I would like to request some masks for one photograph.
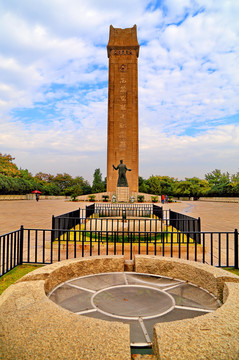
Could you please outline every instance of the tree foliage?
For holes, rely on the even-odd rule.
[[[102,192],[106,192],[106,178],[102,181],[102,174],[99,168],[95,169],[93,177],[93,182],[92,187],[81,175],[74,178],[69,173],[59,173],[55,176],[47,173],[39,172],[34,176],[26,169],[18,169],[17,165],[13,162],[14,158],[9,154],[4,154],[0,153],[0,194],[25,194],[30,193],[34,190],[38,190],[47,195],[67,195],[76,197],[82,194],[88,194]],[[180,196],[196,197],[205,196],[239,196],[239,172],[231,175],[227,172],[223,172],[218,169],[216,169],[206,174],[204,179],[194,177],[183,180],[179,180],[170,176],[152,175],[147,180],[139,175],[139,192],[157,195]]]
[[[93,180],[92,189],[92,193],[98,193],[106,191],[106,188],[105,183],[102,179],[102,175],[99,168],[95,169]]]
[[[185,178],[185,180],[179,180],[171,177],[165,176],[153,175],[147,179],[139,177],[139,192],[143,192],[158,195],[164,195],[181,197],[190,197],[213,196],[239,196],[239,172],[231,175],[227,172],[223,173],[220,169],[216,169],[211,172],[206,174],[205,179],[201,179],[196,177],[189,178]]]
[[[17,167],[13,162],[14,158],[9,154],[4,154],[0,153],[0,173],[3,175],[13,177],[20,176],[20,172]]]

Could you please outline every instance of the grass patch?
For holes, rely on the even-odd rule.
[[[116,230],[108,230],[108,238],[106,235],[107,231],[102,229],[102,233],[100,230],[85,231],[85,225],[81,224],[80,228],[79,225],[75,226],[74,231],[69,230],[68,232],[63,233],[60,237],[55,239],[53,243],[64,242],[70,243],[75,241],[77,242],[81,241],[90,242],[90,239],[95,242],[106,242],[106,241],[114,243],[114,242],[119,243],[126,242],[124,243],[135,242],[144,242],[155,242],[155,232],[145,231],[148,233],[148,237],[143,231],[139,237],[140,230],[134,232],[125,230],[118,230],[118,235]],[[156,242],[161,243],[171,243],[176,244],[180,241],[181,244],[187,244],[188,241],[190,245],[196,243],[192,238],[188,237],[184,234],[181,233],[171,226],[167,226],[163,232],[156,232]]]
[[[231,267],[227,267],[229,268],[224,268],[222,269],[233,273],[234,274],[238,275],[239,277],[239,269],[235,269]]]
[[[44,266],[42,265],[33,265],[26,264],[22,265],[19,265],[0,278],[0,294],[1,296],[2,292],[12,284],[16,282],[19,279],[28,273],[38,268]]]

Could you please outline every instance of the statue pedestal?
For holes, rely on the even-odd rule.
[[[117,197],[117,202],[129,202],[129,187],[117,187],[116,195]]]

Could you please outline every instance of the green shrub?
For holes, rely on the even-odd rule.
[[[74,194],[71,194],[71,201],[77,201],[77,199],[76,199],[78,195],[76,193],[72,193]]]
[[[154,203],[158,202],[158,196],[151,196],[151,201]]]
[[[109,196],[107,195],[102,195],[103,202],[108,202]]]
[[[144,195],[138,195],[137,197],[137,201],[140,202],[144,202]]]
[[[95,197],[97,196],[94,195],[90,195],[88,196],[89,200],[89,201],[94,202],[95,201]]]

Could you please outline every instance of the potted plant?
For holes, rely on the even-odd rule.
[[[71,201],[75,202],[79,200],[75,199],[77,198],[77,194],[73,193],[72,195],[71,193]]]
[[[103,202],[108,202],[109,196],[110,195],[102,195]]]
[[[140,202],[144,202],[144,195],[138,195],[137,197],[137,201]]]
[[[95,201],[95,197],[97,196],[94,195],[90,195],[88,196],[89,200],[89,201],[94,202]]]
[[[158,202],[158,196],[151,196],[151,201],[154,203]]]

